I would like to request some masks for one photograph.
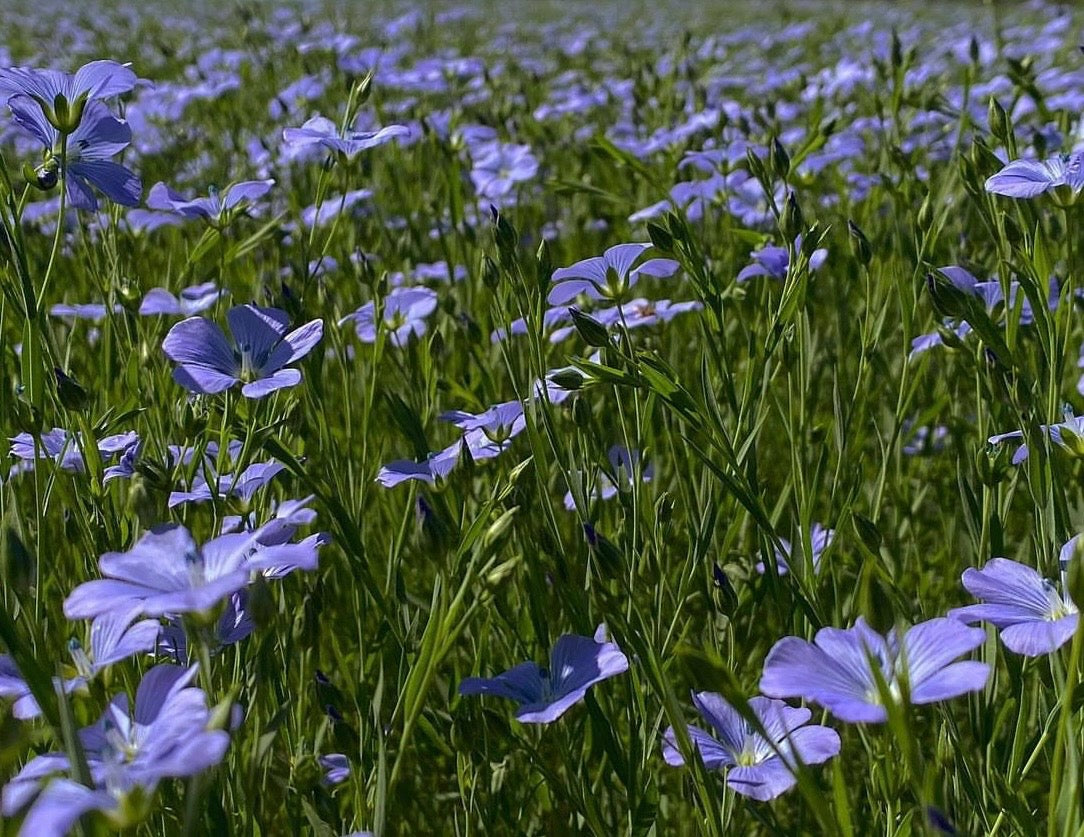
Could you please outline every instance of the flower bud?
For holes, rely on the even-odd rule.
[[[791,167],[791,161],[789,156],[784,147],[776,137],[772,137],[770,151],[770,160],[774,173],[782,180],[786,180],[790,173]]]
[[[860,263],[864,266],[868,266],[872,259],[873,254],[871,245],[867,237],[858,225],[852,220],[848,220],[848,232],[853,253]]]
[[[669,254],[673,252],[673,246],[674,240],[670,232],[660,225],[653,222],[648,222],[647,227],[649,238],[653,246],[662,253]]]
[[[573,306],[569,309],[574,327],[588,345],[594,347],[603,347],[611,344],[610,335],[603,324]]]
[[[1011,123],[1005,110],[995,97],[991,97],[988,106],[988,127],[992,135],[1003,143],[1006,143],[1012,130]]]
[[[1070,598],[1079,610],[1084,610],[1084,566],[1082,562],[1080,546],[1078,540],[1078,546],[1074,549],[1066,571],[1066,588]]]
[[[548,379],[562,389],[571,391],[575,391],[581,389],[585,381],[584,376],[577,370],[573,368],[565,368],[557,371],[549,375]]]
[[[85,389],[76,381],[59,368],[54,368],[58,399],[67,410],[82,411],[88,406],[89,397]]]
[[[956,287],[953,283],[938,272],[927,273],[926,283],[934,308],[940,315],[955,319],[960,319],[967,313],[969,300],[963,291]]]
[[[781,228],[784,234],[789,240],[793,240],[805,232],[805,222],[803,214],[795,194],[792,190],[788,195],[780,221]]]

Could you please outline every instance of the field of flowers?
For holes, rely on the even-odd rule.
[[[1084,550],[1075,548],[1084,523],[1084,302],[1084,65],[1075,13],[1047,3],[876,6],[775,3],[730,20],[681,3],[276,6],[260,3],[71,6],[10,0],[0,27],[0,429],[8,447],[0,468],[0,834],[311,834],[1084,835]]]

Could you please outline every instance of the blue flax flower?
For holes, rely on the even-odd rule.
[[[82,103],[110,97],[131,91],[137,80],[136,74],[127,66],[111,60],[98,60],[87,63],[72,74],[56,70],[16,67],[0,69],[0,102],[16,96],[26,96],[37,104],[46,120],[53,126],[59,128],[65,123],[67,128],[74,129],[72,122],[78,123],[80,115],[86,115],[80,109]],[[57,113],[56,108],[58,103],[67,113]]]
[[[107,667],[137,654],[152,652],[155,648],[161,627],[157,620],[148,619],[132,623],[139,612],[139,607],[119,608],[97,616],[91,623],[89,652],[73,637],[68,644],[77,675],[60,683],[66,694],[82,687]],[[40,707],[27,686],[18,695],[6,694],[0,682],[0,695],[16,698],[11,712],[16,718],[25,719],[37,717],[41,714]]]
[[[188,491],[172,491],[166,504],[170,508],[189,503],[210,501],[214,498],[224,499],[233,496],[246,503],[250,501],[256,492],[265,486],[285,468],[284,464],[271,460],[264,462],[251,464],[238,475],[227,474],[219,476],[215,479],[212,473],[210,483],[206,472],[211,467],[204,462],[205,475],[197,475]],[[214,482],[215,488],[211,489]]]
[[[1067,416],[1063,422],[1051,425],[1040,425],[1040,432],[1049,435],[1051,441],[1058,446],[1067,448],[1078,439],[1084,436],[1084,416]],[[1023,440],[1023,431],[1016,430],[990,436],[987,441],[989,445],[998,445],[1008,440]],[[1028,445],[1021,443],[1014,452],[1011,461],[1013,465],[1017,465],[1024,461],[1029,455],[1029,449]]]
[[[507,144],[492,142],[481,147],[475,157],[470,175],[478,197],[487,201],[499,202],[510,197],[517,183],[532,179],[538,173],[538,162],[527,145]]]
[[[204,691],[190,686],[197,670],[162,664],[148,671],[137,689],[134,710],[130,708],[127,694],[117,694],[97,723],[78,732],[94,786],[87,787],[60,776],[71,769],[66,753],[49,753],[32,758],[3,789],[2,812],[6,817],[14,816],[31,804],[21,834],[66,834],[81,816],[94,810],[103,813],[117,829],[135,824],[127,820],[132,807],[122,804],[128,795],[139,788],[150,795],[162,779],[196,775],[221,761],[230,740],[226,731],[209,729],[211,714]]]
[[[344,154],[349,158],[360,152],[385,144],[395,138],[409,135],[409,129],[401,125],[390,125],[372,132],[350,131],[342,136],[333,122],[325,117],[317,116],[308,120],[299,128],[286,128],[283,132],[283,138],[287,145],[298,148],[303,148],[318,145],[328,150]]]
[[[652,246],[646,243],[630,243],[609,247],[603,255],[582,260],[570,266],[555,270],[551,277],[554,285],[548,296],[550,305],[564,305],[583,293],[593,299],[617,299],[634,285],[642,275],[664,278],[673,275],[678,268],[678,263],[672,260],[660,258],[650,259],[636,265],[637,260]]]
[[[192,316],[212,307],[224,292],[213,282],[206,282],[182,289],[176,296],[165,288],[155,288],[147,292],[140,305],[139,314],[143,316],[158,315],[180,315],[186,317]]]
[[[124,166],[109,159],[125,149],[131,142],[131,129],[126,122],[113,116],[101,102],[93,101],[87,104],[78,126],[63,143],[61,134],[46,118],[37,103],[28,96],[20,95],[9,99],[8,104],[17,123],[45,148],[45,158],[36,170],[37,184],[43,188],[51,188],[60,178],[64,181],[70,206],[80,209],[96,211],[99,205],[91,187],[100,191],[114,203],[131,207],[138,205],[142,192],[141,179]]]
[[[348,778],[351,772],[349,761],[345,755],[336,753],[320,756],[317,761],[325,771],[324,784],[330,786],[340,784]]]
[[[211,189],[208,196],[187,199],[171,189],[163,182],[155,183],[148,194],[147,205],[150,209],[174,213],[185,219],[202,218],[214,226],[220,226],[236,212],[244,209],[253,202],[265,196],[276,182],[272,179],[245,181],[232,184],[221,191]]]
[[[251,634],[256,627],[248,607],[247,591],[242,590],[229,596],[226,600],[221,615],[215,624],[212,636],[218,645],[210,650],[212,654],[224,647],[237,643]],[[169,620],[169,624],[161,627],[157,644],[157,651],[179,665],[187,665],[189,661],[188,638],[181,620],[175,617]]]
[[[609,449],[607,457],[610,465],[610,472],[599,474],[597,484],[593,489],[591,496],[603,501],[611,499],[621,491],[631,491],[633,477],[639,465],[640,455],[638,451],[628,449],[620,445],[614,445]],[[648,464],[642,469],[641,478],[644,483],[650,483],[654,476],[654,464]],[[563,499],[566,510],[573,511],[577,508],[572,492],[568,491]]]
[[[582,699],[590,686],[628,670],[628,659],[615,643],[606,641],[605,626],[600,625],[593,638],[575,635],[562,635],[552,649],[549,670],[533,662],[525,662],[493,678],[469,677],[460,682],[459,695],[494,695],[511,699],[520,704],[514,716],[523,723],[551,723]]]
[[[952,662],[985,642],[984,630],[964,627],[958,620],[941,617],[918,624],[907,630],[901,641],[894,628],[886,637],[872,630],[860,617],[851,629],[821,628],[812,642],[794,636],[781,639],[773,646],[766,660],[760,684],[761,692],[775,698],[799,697],[822,706],[846,722],[879,723],[888,718],[872,665],[876,665],[894,701],[902,699],[905,682],[911,704],[933,703],[984,688],[990,672],[989,664],[973,661]]]
[[[260,531],[222,535],[198,546],[185,526],[173,524],[156,527],[139,539],[129,552],[103,554],[99,560],[99,569],[105,578],[84,582],[69,595],[64,604],[65,615],[70,619],[91,618],[119,607],[138,607],[138,613],[155,616],[208,612],[217,607],[222,600],[246,587],[253,572],[273,571],[280,575],[295,569],[312,570],[318,565],[317,549],[327,541],[323,535],[313,535],[301,542],[264,546],[259,541]]]
[[[1027,160],[1016,160],[1009,163],[1000,171],[987,179],[985,186],[987,192],[1019,199],[1033,198],[1064,186],[1074,195],[1078,194],[1084,186],[1084,153],[1076,152],[1068,155],[1058,155],[1043,161]]]
[[[34,437],[25,432],[11,438],[11,455],[25,463],[27,468],[32,468],[36,460],[50,459],[62,470],[80,473],[85,471],[85,463],[80,447],[81,438],[61,428],[55,428],[42,434],[36,444]],[[101,459],[108,461],[119,454],[123,457],[126,453],[139,445],[139,436],[133,431],[99,438],[97,446]],[[124,474],[113,472],[109,467],[105,476],[105,481]]]
[[[964,587],[983,603],[954,609],[947,615],[968,623],[981,621],[990,623],[999,629],[1002,642],[1011,652],[1031,657],[1052,653],[1066,643],[1074,634],[1079,618],[1078,609],[1065,592],[1059,592],[1054,583],[1042,577],[1035,569],[1005,558],[993,558],[980,569],[968,568],[961,577]],[[1062,549],[1063,566],[1071,557],[1078,538],[1073,538]]]
[[[834,530],[829,529],[814,521],[810,529],[810,540],[812,564],[815,573],[819,572],[819,565],[822,554],[831,544],[835,534]],[[780,538],[783,550],[775,549],[775,555],[778,574],[782,575],[789,572],[789,562],[792,558],[793,550],[792,544],[788,540]],[[763,562],[757,562],[756,569],[758,573],[764,574],[766,569]]]
[[[353,313],[339,320],[340,326],[353,321],[358,338],[365,343],[374,343],[380,330],[386,331],[392,344],[398,348],[405,348],[412,338],[423,336],[427,330],[427,318],[436,310],[438,301],[436,291],[423,287],[403,287],[394,289],[384,298],[381,321],[376,320],[376,305],[371,300]]]
[[[752,263],[741,270],[736,277],[736,281],[743,282],[755,277],[767,277],[781,280],[785,279],[789,264],[789,252],[787,248],[774,245],[768,245],[751,253]],[[827,258],[828,252],[825,248],[818,248],[811,255],[809,261],[809,271],[816,271],[823,265]],[[795,250],[800,251],[802,244],[802,238],[799,234],[795,241]]]
[[[235,344],[228,343],[220,327],[205,318],[191,317],[173,325],[163,343],[163,352],[179,365],[174,370],[174,379],[192,393],[215,394],[242,382],[242,395],[256,400],[280,389],[296,386],[302,379],[301,371],[286,366],[306,356],[323,337],[323,320],[316,319],[288,333],[289,316],[281,310],[246,304],[231,308],[226,315]]]
[[[805,764],[820,764],[837,755],[841,746],[839,735],[827,726],[806,725],[812,714],[809,709],[791,707],[782,701],[758,696],[751,699],[748,706],[769,737],[762,736],[719,694],[708,692],[693,693],[693,705],[715,733],[715,737],[694,726],[687,726],[688,734],[707,769],[727,769],[727,785],[737,793],[761,801],[772,800],[796,785],[796,761]],[[663,758],[670,766],[684,766],[685,760],[678,748],[674,728],[666,729],[663,740]]]

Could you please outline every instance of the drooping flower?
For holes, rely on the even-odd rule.
[[[60,132],[49,123],[38,104],[27,95],[17,95],[7,101],[17,123],[45,148],[45,160],[35,169],[38,186],[49,189],[59,180],[64,180],[69,205],[78,209],[97,211],[99,204],[91,186],[100,191],[114,203],[131,207],[138,205],[142,192],[141,179],[124,166],[109,159],[125,149],[131,142],[131,130],[126,121],[115,118],[101,102],[92,101],[87,104],[78,127],[63,141]]]
[[[336,753],[320,756],[317,761],[325,771],[324,784],[330,786],[340,784],[348,778],[351,772],[349,760],[345,755]]]
[[[216,226],[221,224],[235,213],[244,209],[267,194],[275,183],[273,179],[245,181],[232,184],[220,192],[212,187],[208,196],[187,199],[172,190],[163,182],[158,182],[151,188],[147,200],[147,205],[150,209],[174,213],[186,219],[201,218]]]
[[[793,787],[797,780],[795,774],[797,764],[820,764],[837,755],[841,746],[839,735],[827,726],[806,725],[812,715],[809,709],[791,707],[782,701],[759,696],[751,698],[748,705],[769,737],[764,737],[730,704],[719,694],[708,692],[693,693],[693,705],[714,731],[715,737],[694,726],[687,726],[688,734],[707,769],[727,769],[727,786],[737,793],[761,801],[773,799]],[[683,766],[685,761],[678,747],[674,729],[669,727],[663,737],[664,760],[671,766]]]
[[[375,302],[370,302],[340,320],[340,326],[353,321],[358,338],[365,343],[374,343],[380,331],[388,332],[390,343],[398,348],[404,348],[412,338],[424,336],[428,328],[427,318],[437,309],[437,293],[425,287],[401,287],[392,289],[384,299],[381,320],[377,322]]]
[[[253,572],[270,570],[315,569],[318,559],[317,551],[324,541],[318,534],[301,542],[269,546],[260,545],[258,532],[226,534],[198,546],[184,525],[170,524],[154,528],[141,537],[128,552],[103,554],[99,560],[99,568],[104,578],[84,582],[69,595],[64,604],[65,615],[71,619],[93,617],[119,607],[139,607],[137,612],[149,616],[157,616],[210,611],[224,599],[247,586]]]
[[[1077,608],[1064,590],[1060,594],[1054,583],[1042,577],[1035,569],[1005,558],[993,558],[980,569],[969,568],[961,575],[964,587],[983,603],[949,610],[949,616],[968,623],[983,621],[998,627],[1002,641],[1011,652],[1032,657],[1051,653],[1066,643],[1074,635],[1079,617]],[[1077,542],[1075,537],[1061,551],[1067,562]]]
[[[986,191],[996,194],[1019,199],[1030,199],[1065,185],[1075,196],[1084,186],[1084,153],[1074,152],[1055,156],[1042,161],[1021,159],[1010,162],[997,173],[988,178],[985,184]]]
[[[232,594],[226,598],[222,613],[215,624],[212,637],[218,643],[217,647],[211,649],[211,654],[215,653],[223,647],[234,644],[250,635],[255,628],[255,624],[247,606],[247,592],[242,590]],[[160,654],[165,655],[178,665],[188,665],[190,661],[187,634],[180,619],[175,617],[170,619],[168,624],[161,627],[158,637],[157,650]]]
[[[597,482],[591,494],[592,497],[604,501],[615,497],[619,491],[631,491],[633,477],[639,465],[640,455],[638,451],[631,451],[620,445],[614,445],[607,452],[611,470],[607,473],[600,473]],[[654,464],[648,464],[642,469],[641,478],[644,483],[650,483],[654,476]],[[571,512],[576,509],[575,500],[571,491],[567,491],[564,498],[564,507]]]
[[[551,723],[582,699],[590,686],[628,670],[628,659],[615,643],[606,640],[605,625],[600,625],[593,638],[575,635],[562,635],[552,649],[548,670],[533,662],[525,662],[493,678],[469,677],[461,682],[458,690],[460,695],[494,695],[511,699],[520,704],[515,714],[516,719],[525,723]]]
[[[147,292],[142,301],[139,311],[142,316],[159,315],[179,315],[187,317],[197,314],[211,307],[225,292],[218,288],[214,282],[207,282],[182,289],[176,296],[164,288],[155,288]]]
[[[89,654],[74,636],[67,644],[77,673],[75,677],[63,680],[55,679],[67,694],[84,685],[109,666],[140,653],[149,653],[154,650],[161,626],[156,620],[150,619],[133,622],[139,612],[138,608],[117,608],[101,614],[91,622]],[[40,707],[27,685],[23,692],[15,697],[12,713],[16,718],[25,719],[37,717],[42,713]],[[0,683],[0,696],[4,696],[3,685]]]
[[[811,524],[810,533],[811,556],[813,568],[815,573],[819,572],[820,557],[834,539],[835,531],[822,526],[818,521]],[[775,549],[775,556],[778,574],[782,575],[789,572],[789,562],[792,558],[793,552],[792,544],[784,538],[779,538],[783,550]],[[756,571],[761,574],[765,574],[766,568],[763,562],[757,562]]]
[[[287,145],[302,148],[318,145],[330,151],[339,152],[351,158],[361,151],[382,145],[397,137],[403,137],[409,135],[409,129],[401,125],[392,125],[383,127],[375,131],[349,131],[341,135],[337,127],[331,120],[320,115],[307,120],[300,128],[286,128],[283,132],[283,138]]]
[[[986,633],[980,629],[964,627],[958,620],[941,617],[917,624],[908,629],[901,640],[894,629],[884,636],[874,631],[860,617],[851,629],[821,628],[812,642],[796,637],[784,637],[773,646],[764,665],[760,688],[765,695],[777,698],[798,697],[820,705],[842,720],[849,722],[878,723],[887,720],[887,713],[871,665],[876,664],[893,700],[901,700],[905,681],[910,702],[916,704],[932,703],[983,689],[990,673],[989,664],[975,661],[952,661],[982,645]]]
[[[171,492],[167,502],[169,508],[189,503],[210,501],[214,498],[223,499],[229,497],[236,497],[246,503],[250,501],[255,493],[266,485],[286,467],[282,464],[273,460],[251,464],[236,476],[232,474],[221,475],[215,478],[208,464],[204,463],[204,473],[196,476],[189,490]],[[212,490],[212,482],[216,486]]]
[[[640,276],[649,276],[663,278],[673,275],[678,268],[678,263],[670,259],[659,258],[649,259],[636,266],[637,261],[652,245],[644,243],[619,244],[608,248],[603,255],[582,260],[570,266],[555,270],[552,276],[553,286],[548,295],[550,305],[564,305],[583,293],[593,299],[617,299],[636,283]]]
[[[67,754],[57,752],[36,756],[3,788],[2,811],[5,816],[14,816],[34,801],[23,823],[23,833],[65,834],[83,814],[96,809],[112,819],[116,828],[135,824],[127,821],[124,798],[138,787],[151,794],[162,779],[192,776],[220,762],[230,741],[226,731],[209,729],[211,714],[204,691],[189,685],[197,670],[162,664],[148,671],[137,689],[134,710],[130,708],[127,694],[117,694],[97,723],[78,732],[94,786],[89,788],[58,776],[71,770]]]
[[[755,277],[767,277],[781,280],[785,278],[789,265],[789,252],[787,248],[774,245],[768,245],[751,253],[752,263],[741,270],[736,277],[736,281],[743,282]],[[809,257],[809,271],[816,271],[823,265],[827,258],[828,252],[825,248],[818,248]],[[798,236],[795,241],[795,250],[800,251],[802,244],[802,237]]]
[[[1084,416],[1067,416],[1063,422],[1051,425],[1040,425],[1040,432],[1049,435],[1050,440],[1055,444],[1061,447],[1068,447],[1066,432],[1071,439],[1084,437]],[[987,441],[989,445],[998,445],[1009,440],[1023,440],[1023,431],[1016,430],[990,436]],[[1029,448],[1027,444],[1021,443],[1014,452],[1011,461],[1013,465],[1017,465],[1024,461],[1029,455]]]
[[[266,546],[278,545],[289,541],[300,526],[311,524],[317,518],[317,512],[307,506],[314,498],[314,494],[303,498],[272,502],[272,517],[262,525],[258,525],[255,514],[251,513],[246,517],[235,515],[225,515],[222,520],[220,534],[242,531],[253,531],[257,532],[260,543]]]
[[[246,304],[231,308],[226,315],[235,344],[228,343],[221,329],[214,322],[198,317],[191,317],[174,325],[163,342],[163,352],[178,364],[172,377],[192,393],[215,394],[243,382],[242,395],[256,400],[278,390],[295,386],[302,380],[301,371],[287,366],[306,356],[322,338],[323,321],[316,319],[288,333],[289,316],[283,311]]]

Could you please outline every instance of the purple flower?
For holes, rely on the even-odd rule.
[[[213,480],[217,485],[213,491],[206,476],[197,476],[189,491],[175,491],[170,494],[167,504],[168,508],[194,502],[205,502],[215,498],[223,499],[232,496],[237,497],[246,503],[251,500],[256,491],[264,487],[286,467],[280,463],[272,461],[251,464],[238,475],[222,475]],[[205,466],[205,472],[210,466]]]
[[[92,622],[90,628],[90,654],[74,637],[69,640],[68,647],[78,676],[63,681],[62,686],[64,693],[68,694],[92,680],[97,674],[109,666],[140,653],[149,653],[154,650],[161,626],[156,620],[150,619],[132,623],[139,612],[138,608],[118,608],[98,616]],[[12,711],[15,718],[26,719],[38,717],[41,713],[40,707],[27,686],[16,698]],[[4,696],[3,684],[0,684],[0,696]]]
[[[278,545],[290,540],[300,526],[311,524],[317,517],[317,512],[307,506],[315,497],[310,495],[304,498],[281,501],[281,503],[272,502],[272,518],[261,526],[257,525],[254,513],[250,513],[247,519],[234,515],[226,515],[222,520],[220,535],[238,531],[257,531],[260,543],[266,546]]]
[[[516,436],[526,428],[526,421],[523,402],[518,401],[509,401],[497,404],[478,414],[461,411],[449,411],[441,414],[440,419],[451,423],[465,431],[484,431],[489,438],[495,441],[503,441]]]
[[[256,400],[278,390],[298,385],[302,378],[300,370],[285,367],[307,355],[322,338],[323,321],[316,319],[287,334],[289,317],[281,310],[246,304],[230,308],[227,317],[235,345],[228,343],[221,329],[212,321],[193,316],[174,325],[163,342],[163,352],[180,365],[174,370],[174,379],[189,391],[202,394],[215,394],[243,382],[242,395]]]
[[[1016,160],[1009,163],[1000,171],[986,180],[985,190],[992,193],[1019,199],[1033,198],[1066,185],[1075,196],[1084,186],[1084,154],[1076,152],[1068,155],[1059,155],[1043,161],[1025,160]]]
[[[304,148],[317,145],[331,151],[342,153],[348,157],[352,157],[361,151],[370,149],[384,144],[397,137],[409,135],[409,129],[401,125],[390,125],[373,132],[353,131],[340,135],[336,126],[331,120],[321,116],[316,116],[305,122],[301,128],[286,128],[283,132],[283,138],[287,145],[299,148]]]
[[[622,445],[613,445],[608,452],[608,458],[610,465],[610,473],[599,473],[598,483],[594,488],[591,496],[603,501],[613,498],[618,492],[631,490],[633,477],[636,472],[640,458],[639,451],[630,451]],[[641,480],[645,483],[650,483],[654,475],[654,465],[650,464],[643,468]],[[576,509],[575,500],[570,490],[564,497],[564,507],[571,512]]]
[[[58,95],[66,105],[78,105],[80,100],[87,101],[110,97],[131,91],[138,79],[130,67],[111,60],[98,60],[87,63],[73,74],[48,69],[44,70],[22,67],[0,68],[0,101],[19,95],[25,95],[37,102],[45,115],[47,111],[55,120],[61,116],[53,111]]]
[[[122,165],[109,159],[124,150],[131,142],[131,130],[126,122],[113,116],[102,103],[94,101],[87,104],[80,123],[66,140],[66,169],[62,171],[61,134],[48,120],[37,103],[30,96],[18,95],[7,100],[15,121],[46,148],[45,159],[36,170],[39,185],[48,189],[59,178],[64,180],[70,205],[78,209],[97,211],[98,201],[90,187],[96,188],[117,204],[131,207],[138,205],[142,192],[142,184],[138,176]]]
[[[616,322],[622,322],[626,328],[630,329],[651,326],[660,323],[667,323],[681,314],[703,309],[702,303],[696,301],[672,302],[666,299],[650,301],[642,298],[636,298],[622,305]],[[604,312],[597,312],[596,317],[606,314]]]
[[[1048,434],[1052,442],[1063,447],[1068,447],[1066,438],[1063,434],[1067,431],[1070,439],[1078,437],[1084,437],[1084,416],[1069,416],[1062,423],[1051,425],[1040,425],[1040,432]],[[1023,440],[1023,431],[1016,430],[990,436],[987,441],[989,445],[998,445],[1007,440]],[[1013,465],[1017,465],[1024,461],[1029,455],[1029,447],[1025,444],[1020,444],[1014,453],[1011,461]]]
[[[354,322],[357,335],[362,342],[371,343],[376,341],[379,328],[388,332],[391,343],[398,348],[404,348],[413,337],[421,337],[427,332],[427,319],[437,308],[437,295],[435,291],[422,287],[402,287],[393,289],[384,299],[381,319],[379,324],[376,319],[376,307],[374,302],[367,303],[353,313],[341,319],[339,325]]]
[[[370,199],[373,195],[373,190],[363,188],[340,194],[327,196],[321,203],[311,205],[303,209],[301,213],[302,224],[307,228],[323,225],[330,222],[340,214],[355,210],[357,205]]]
[[[230,741],[227,732],[208,728],[212,718],[204,691],[189,685],[197,670],[162,664],[148,671],[138,687],[133,711],[125,694],[116,695],[97,723],[78,732],[94,786],[89,788],[64,778],[48,779],[71,769],[66,753],[49,753],[32,758],[3,789],[2,813],[9,818],[33,803],[23,823],[23,833],[65,834],[83,814],[95,809],[113,817],[116,826],[128,825],[122,818],[123,799],[138,787],[151,794],[162,779],[195,775],[220,762]]]
[[[381,467],[376,480],[387,489],[407,481],[416,480],[432,485],[439,479],[445,478],[457,464],[461,451],[461,440],[458,440],[447,448],[435,453],[431,453],[427,458],[419,462],[411,460],[396,460]]]
[[[956,658],[973,650],[985,641],[985,632],[980,629],[963,627],[958,620],[940,617],[915,625],[906,631],[901,643],[895,629],[883,636],[872,630],[860,617],[851,629],[823,628],[817,632],[814,643],[794,636],[781,639],[772,648],[764,665],[760,688],[765,695],[778,698],[798,697],[820,705],[842,720],[849,722],[874,723],[885,722],[887,715],[871,664],[876,663],[893,699],[901,699],[905,680],[910,702],[916,704],[932,703],[983,689],[990,673],[989,664],[972,661],[953,662]]]
[[[49,459],[55,462],[62,470],[81,473],[85,471],[85,464],[80,447],[80,438],[61,428],[55,428],[40,435],[37,445],[33,436],[28,433],[21,433],[11,439],[11,455],[30,464],[39,459]],[[98,450],[102,458],[107,461],[119,453],[123,455],[139,444],[139,437],[133,430],[125,433],[103,437],[98,440]]]
[[[98,322],[104,319],[109,313],[109,308],[103,303],[82,303],[66,304],[62,303],[51,306],[50,315],[54,317],[89,320],[93,322]],[[119,313],[124,309],[119,305],[114,305],[112,309],[113,313]]]
[[[275,183],[273,179],[240,182],[232,184],[220,193],[215,189],[209,189],[209,196],[187,199],[172,190],[163,182],[158,182],[151,188],[147,200],[147,205],[150,209],[171,212],[187,219],[202,218],[214,225],[218,226],[231,217],[235,211],[240,211],[267,194]]]
[[[939,451],[944,447],[944,443],[948,436],[948,428],[944,426],[921,426],[914,429],[910,439],[901,449],[904,454],[910,456],[920,455]],[[909,422],[905,428],[905,432],[911,430]]]
[[[601,256],[589,258],[555,271],[552,275],[554,286],[547,297],[550,305],[564,305],[582,293],[593,299],[618,298],[628,289],[632,287],[640,276],[669,277],[678,269],[678,263],[669,259],[650,259],[634,267],[635,263],[651,245],[643,243],[620,244],[609,248]]]
[[[236,643],[250,635],[255,628],[255,624],[247,607],[247,592],[242,590],[227,597],[222,613],[215,624],[213,635],[218,644],[218,648],[213,648],[211,653],[215,653],[221,648]],[[189,659],[187,636],[181,620],[172,617],[168,624],[162,627],[158,636],[157,651],[170,658],[178,665],[188,665]]]
[[[1032,657],[1051,653],[1067,642],[1074,634],[1078,621],[1078,610],[1066,593],[1060,593],[1052,582],[1042,577],[1035,569],[1005,558],[993,558],[980,569],[969,568],[961,575],[964,587],[983,603],[949,610],[949,616],[968,623],[980,621],[988,622],[999,629],[1002,641],[1009,650],[1022,655]],[[1066,561],[1071,557],[1076,541],[1075,537],[1063,547],[1062,554]]]
[[[128,552],[103,554],[99,560],[99,569],[106,578],[84,582],[69,595],[64,604],[65,615],[70,619],[90,618],[120,607],[139,607],[137,612],[149,616],[210,611],[226,597],[247,587],[252,571],[314,569],[318,559],[317,550],[323,542],[320,536],[313,536],[299,543],[264,546],[259,543],[260,531],[222,535],[198,546],[185,526],[170,524],[154,528],[139,539]]]
[[[458,690],[461,695],[494,695],[511,699],[520,704],[514,716],[523,723],[551,723],[582,699],[590,686],[628,670],[628,660],[615,643],[606,641],[605,625],[600,625],[593,638],[575,635],[564,635],[558,638],[552,650],[548,670],[532,662],[525,662],[493,678],[466,677],[460,684]]]
[[[755,277],[768,277],[780,280],[785,279],[789,264],[789,252],[787,248],[773,245],[768,245],[750,254],[754,262],[742,269],[736,277],[736,281],[743,282]],[[828,255],[827,249],[819,248],[812,253],[809,260],[809,271],[815,271],[823,265]],[[802,239],[799,235],[795,242],[795,251],[800,250]]]
[[[179,315],[187,317],[200,313],[214,305],[224,292],[218,288],[214,282],[207,282],[182,289],[177,296],[163,288],[155,288],[149,291],[143,299],[139,311],[140,315]]]
[[[564,328],[557,328],[571,319],[569,308],[564,305],[547,309],[543,314],[542,327],[544,333],[549,333],[550,342],[557,342],[572,334],[574,330],[570,327]],[[510,323],[507,329],[503,328],[494,330],[491,334],[491,342],[496,343],[501,342],[511,335],[524,335],[528,333],[527,324],[525,318],[518,318]],[[557,337],[559,333],[561,337]]]
[[[831,544],[835,534],[834,530],[823,527],[820,523],[814,522],[810,528],[811,556],[814,573],[819,573],[819,564],[822,553]],[[780,537],[780,543],[783,548],[782,552],[776,548],[775,553],[778,574],[782,575],[789,572],[789,566],[788,562],[792,556],[792,544],[787,540]],[[756,571],[763,575],[766,569],[763,562],[757,562]]]
[[[470,176],[476,192],[479,198],[491,201],[499,201],[511,195],[516,183],[532,179],[538,172],[538,162],[527,145],[507,144],[492,142],[481,147],[476,154]]]
[[[754,713],[768,738],[758,732],[719,694],[708,692],[693,693],[694,706],[715,732],[715,737],[694,726],[688,726],[688,734],[707,769],[727,769],[727,785],[737,793],[761,801],[774,799],[794,786],[796,763],[820,764],[837,755],[841,746],[839,735],[827,726],[806,725],[812,714],[808,708],[792,708],[782,701],[756,696],[749,701],[748,708]],[[663,736],[663,753],[666,764],[683,767],[685,760],[678,748],[674,730],[671,726]]]
[[[349,776],[351,771],[349,761],[345,755],[341,754],[330,754],[318,757],[318,762],[325,771],[324,784],[330,786],[339,784],[346,780]]]

